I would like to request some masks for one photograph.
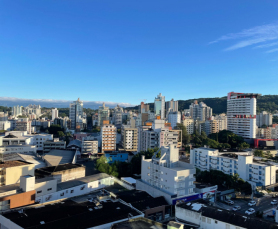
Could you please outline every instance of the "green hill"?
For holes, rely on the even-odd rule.
[[[213,114],[217,114],[226,113],[227,107],[227,96],[219,98],[220,97],[212,98],[204,98],[185,100],[179,100],[179,110],[181,111],[185,109],[189,109],[190,104],[194,102],[194,100],[198,100],[198,102],[203,102],[207,105],[211,107],[213,110]],[[278,109],[278,95],[266,95],[258,97],[257,102],[257,112],[266,111],[267,111],[271,113],[275,113]],[[147,103],[150,105],[150,109],[152,110],[155,104],[151,103]],[[138,109],[139,106],[135,106],[137,107],[131,107],[125,109]]]

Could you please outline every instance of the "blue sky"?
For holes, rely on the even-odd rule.
[[[0,97],[12,97],[30,99],[76,100],[79,96],[84,101],[106,101],[138,104],[144,99],[151,103],[160,91],[169,101],[172,97],[177,100],[205,97],[223,97],[230,91],[247,92],[255,92],[263,94],[277,94],[278,72],[278,0],[236,0],[232,1],[214,0],[209,1],[201,0],[190,1],[180,0],[167,1],[161,0],[146,1],[122,0],[117,1],[109,0],[39,0],[2,0],[0,4]]]

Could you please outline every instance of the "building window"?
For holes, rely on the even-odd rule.
[[[74,190],[71,190],[71,193],[74,193]]]
[[[207,223],[210,224],[211,224],[211,219],[209,218],[207,218]]]
[[[206,217],[202,216],[202,222],[206,222]]]
[[[37,194],[42,193],[42,190],[38,191],[37,190]]]
[[[215,220],[215,224],[217,224],[219,222]]]
[[[226,224],[226,229],[230,229],[230,225],[228,224]]]
[[[53,188],[48,188],[47,191],[51,191],[52,189]]]

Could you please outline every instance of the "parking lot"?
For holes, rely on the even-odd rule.
[[[276,209],[277,205],[272,205],[271,202],[273,200],[278,200],[278,198],[273,198],[270,196],[264,196],[264,197],[257,199],[253,199],[256,201],[256,205],[254,206],[250,206],[247,204],[251,201],[250,200],[246,200],[240,199],[233,200],[234,202],[234,204],[233,205],[229,205],[223,202],[221,202],[217,201],[216,204],[218,207],[228,210],[233,210],[231,209],[235,206],[239,206],[242,208],[236,212],[238,212],[245,215],[245,211],[249,209],[250,208],[252,208],[256,211],[254,212],[261,211],[267,213],[263,216],[265,216],[268,214],[272,214],[272,209]]]

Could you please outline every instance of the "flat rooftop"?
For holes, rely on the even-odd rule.
[[[15,160],[17,161],[6,161],[2,163],[0,163],[0,168],[7,168],[21,166],[31,164],[31,163],[19,160]]]
[[[43,205],[41,206],[24,209],[24,214],[15,211],[3,214],[3,216],[23,228],[36,229],[38,228],[43,229],[82,229],[95,227],[101,225],[110,223],[126,219],[131,216],[139,216],[140,214],[135,210],[130,207],[119,202],[105,201],[107,202],[101,202],[102,208],[98,208],[93,202],[88,201],[80,203],[77,203],[71,200],[65,200],[65,201],[54,204]]]
[[[76,168],[83,167],[83,165],[81,164],[77,164],[65,163],[67,164],[62,164],[55,166],[45,167],[37,169],[36,172],[43,172],[47,174],[50,174],[56,172],[64,171]]]
[[[111,228],[112,229],[167,229],[167,226],[162,224],[162,223],[157,222],[144,218],[143,218],[139,217],[141,218],[131,219],[131,220],[118,223],[114,224]]]

